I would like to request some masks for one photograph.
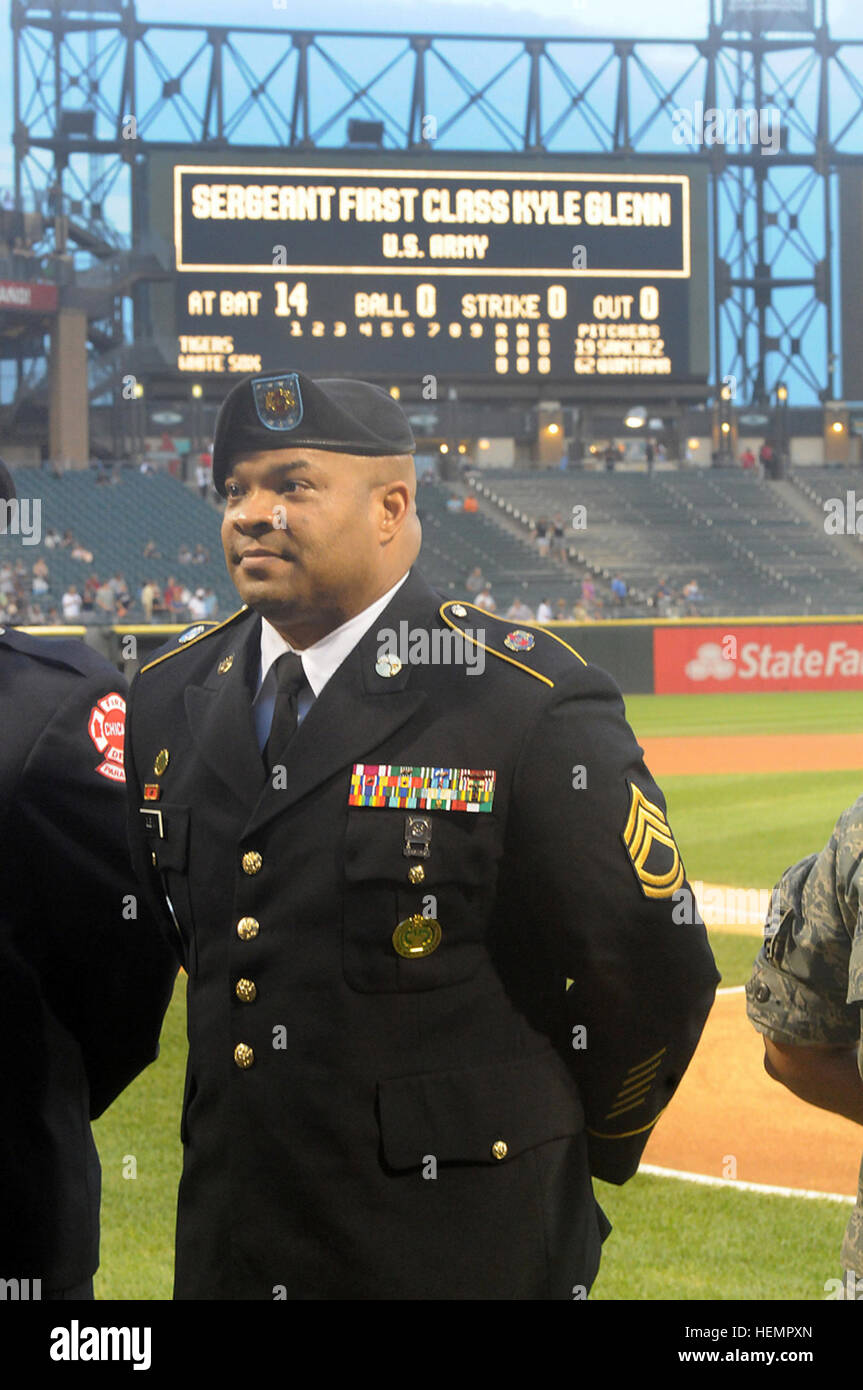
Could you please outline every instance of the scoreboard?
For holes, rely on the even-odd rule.
[[[522,167],[502,166],[497,155],[482,169],[430,161],[419,169],[407,160],[361,168],[358,158],[322,161],[311,163],[171,163],[161,182],[169,201],[176,268],[170,306],[163,300],[158,333],[179,373],[221,376],[271,370],[297,363],[308,372],[422,379],[425,375],[472,382],[614,384],[623,378],[642,389],[707,379],[707,331],[693,332],[694,305],[706,325],[706,269],[702,262],[693,274],[693,248],[703,253],[703,190],[689,173],[541,169],[535,159]]]

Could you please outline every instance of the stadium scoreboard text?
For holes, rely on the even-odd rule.
[[[176,164],[173,168],[176,364],[181,372],[224,375],[268,370],[301,360],[304,370],[355,373],[372,361],[375,375],[442,375],[478,380],[544,379],[557,382],[682,379],[698,374],[690,362],[691,217],[689,176],[676,173],[572,173],[425,168],[263,167]]]

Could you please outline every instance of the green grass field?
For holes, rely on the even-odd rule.
[[[640,1174],[623,1188],[597,1183],[597,1195],[614,1226],[592,1296],[601,1300],[824,1299],[824,1282],[839,1273],[839,1248],[849,1208],[830,1203],[711,1188]],[[103,1166],[102,1265],[96,1281],[97,1297],[104,1299],[164,1299],[171,1294],[174,1210],[180,1169],[179,1121],[185,1053],[184,978],[180,977],[163,1032],[161,1056],[94,1127]],[[830,772],[660,778],[690,880],[769,888],[789,864],[824,845],[840,812],[863,792],[863,774]],[[855,731],[863,721],[863,705],[858,696],[838,694],[631,697],[626,710],[637,735],[733,733]],[[744,984],[759,946],[759,936],[716,931],[711,935],[724,986]]]

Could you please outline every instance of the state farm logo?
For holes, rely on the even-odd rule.
[[[126,713],[126,702],[120,694],[113,692],[101,698],[91,711],[88,722],[88,732],[95,746],[104,759],[96,770],[99,774],[118,782],[125,782],[124,759],[124,748]]]
[[[700,645],[694,658],[686,664],[686,674],[689,679],[695,681],[704,681],[710,679],[727,680],[734,676],[736,663],[723,653],[723,649],[719,644],[710,642]]]

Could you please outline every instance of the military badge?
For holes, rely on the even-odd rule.
[[[357,764],[353,766],[348,804],[353,806],[382,807],[393,809],[491,812],[496,778],[496,770],[413,766]]]
[[[147,801],[159,800],[161,795],[161,787],[157,784],[145,784],[144,789],[144,800]]]
[[[303,407],[298,377],[295,372],[283,375],[256,379],[251,383],[256,410],[261,423],[268,429],[275,431],[293,431],[303,418]]]
[[[536,638],[533,634],[520,629],[516,629],[509,633],[504,639],[504,644],[509,650],[525,652],[532,650],[535,645]]]
[[[184,644],[189,642],[203,633],[207,630],[205,624],[200,624],[188,629],[180,635],[178,639],[179,643]]]
[[[126,713],[126,704],[123,696],[115,691],[101,698],[91,710],[88,721],[88,732],[103,760],[96,770],[101,775],[116,782],[125,783],[124,748]]]
[[[652,899],[668,898],[680,887],[684,878],[684,870],[674,838],[663,811],[657,804],[649,800],[634,783],[630,782],[630,809],[622,839],[644,895]]]
[[[440,944],[442,934],[440,924],[435,918],[425,918],[422,914],[415,914],[399,923],[393,934],[393,945],[397,953],[404,958],[411,959],[430,955]]]
[[[232,667],[234,659],[233,654],[230,654],[222,659],[218,667],[218,673],[222,675],[226,674]]]

